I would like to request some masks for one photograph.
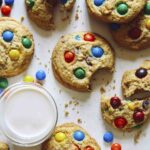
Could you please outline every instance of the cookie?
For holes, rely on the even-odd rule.
[[[57,127],[51,138],[46,141],[42,146],[42,150],[101,150],[101,149],[97,143],[84,129],[77,125],[73,123],[67,123]]]
[[[133,129],[135,129],[139,127],[144,123],[146,122],[149,117],[150,113],[150,99],[136,100],[132,101],[126,100],[122,100],[118,97],[115,96],[115,97],[108,98],[103,96],[101,100],[101,110],[103,118],[111,125],[116,128],[125,131],[129,131]]]
[[[9,149],[8,145],[2,142],[0,142],[0,150],[9,150]]]
[[[87,91],[91,89],[90,82],[91,79],[93,75],[97,70],[102,69],[106,69],[110,71],[114,71],[114,56],[113,49],[107,41],[99,35],[87,32],[76,32],[78,33],[69,34],[61,37],[56,46],[53,52],[52,57],[52,64],[54,73],[57,79],[64,85],[70,88],[80,91]]]
[[[66,10],[71,10],[73,7],[76,0],[60,0],[61,7],[65,9]]]
[[[53,11],[56,1],[54,0],[49,1],[51,0],[25,0],[26,7],[27,9],[28,15],[35,24],[41,28],[45,30],[50,30],[54,29],[53,15]]]
[[[1,50],[0,57],[0,77],[9,77],[17,75],[21,73],[27,69],[31,61],[34,51],[34,42],[33,37],[29,30],[19,22],[13,19],[6,17],[1,17],[0,20],[0,36],[1,34],[0,43],[0,52]]]
[[[136,97],[142,96],[142,99],[144,95],[145,96],[150,97],[150,60],[146,60],[141,66],[140,68],[134,70],[126,71],[123,76],[122,81],[122,86],[123,94],[124,96],[129,98],[134,97],[138,98]],[[140,94],[139,93],[141,94],[143,91],[143,95],[138,95]]]
[[[140,12],[144,7],[145,4],[147,0],[131,0],[133,1],[127,0],[118,1],[114,0],[86,0],[89,12],[94,16],[95,16],[101,20],[107,22],[112,23],[125,23],[129,22],[135,18]]]
[[[146,4],[144,9],[142,13],[135,19],[130,23],[126,25],[127,24],[122,25],[112,24],[111,27],[111,31],[113,39],[115,40],[117,44],[128,49],[135,50],[142,50],[149,47],[150,45],[150,0],[148,0],[147,4]]]

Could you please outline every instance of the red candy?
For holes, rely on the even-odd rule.
[[[120,144],[116,143],[114,143],[113,145],[112,143],[111,150],[121,150],[122,149]]]
[[[144,114],[142,110],[136,110],[133,115],[133,117],[134,121],[138,123],[144,121]]]
[[[73,52],[67,51],[67,53],[66,51],[64,55],[65,61],[69,63],[73,61],[75,57],[75,54]]]
[[[85,35],[84,33],[84,40],[87,41],[93,42],[95,40],[95,36],[94,35],[90,33],[86,33]]]
[[[1,11],[4,16],[9,16],[11,12],[11,7],[7,5],[5,5],[1,7]]]
[[[141,35],[142,32],[139,28],[135,27],[136,28],[131,28],[133,29],[129,30],[128,34],[130,38],[134,39],[138,39]]]
[[[121,105],[121,101],[118,97],[114,96],[116,97],[112,97],[110,101],[111,106],[115,109],[117,108]]]
[[[90,146],[87,146],[83,149],[86,150],[93,150],[95,149]]]
[[[127,124],[127,120],[123,117],[117,117],[114,121],[115,126],[120,129],[124,128]]]

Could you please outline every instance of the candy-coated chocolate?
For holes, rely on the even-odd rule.
[[[135,111],[136,105],[135,107],[134,103],[130,102],[127,104],[129,109],[133,111],[134,109]]]
[[[0,77],[0,88],[3,89],[7,88],[8,86],[8,80],[5,78]]]
[[[103,56],[104,52],[104,51],[101,47],[97,46],[95,46],[91,48],[92,55],[97,58],[99,58]]]
[[[122,149],[120,144],[116,143],[114,143],[113,145],[112,143],[111,150],[121,150]]]
[[[30,76],[31,75],[26,75],[23,79],[24,82],[31,83],[29,82],[34,82],[34,77]]]
[[[111,143],[113,141],[114,137],[112,132],[106,132],[103,137],[103,140],[108,143]]]
[[[1,7],[1,11],[4,16],[9,16],[11,12],[11,7],[9,5],[5,5]]]
[[[79,79],[83,79],[84,78],[86,74],[85,70],[80,67],[74,70],[74,75]]]
[[[11,59],[12,60],[18,60],[20,56],[20,52],[17,50],[13,49],[9,51],[9,56]]]
[[[143,122],[144,120],[144,115],[145,117],[143,110],[136,110],[133,115],[133,118],[135,122],[140,123],[138,122]]]
[[[125,3],[119,3],[117,6],[117,12],[121,15],[125,15],[128,11],[128,5]]]
[[[140,37],[142,33],[141,29],[137,28],[139,27],[135,27],[131,29],[130,29],[128,33],[128,36],[133,39],[134,39],[134,40],[139,38]]]
[[[114,31],[119,29],[121,25],[116,23],[111,23],[110,26],[111,29],[114,30]]]
[[[70,51],[66,51],[64,55],[65,60],[67,63],[71,63],[74,59],[75,58],[75,54],[74,53]]]
[[[3,0],[0,0],[0,6],[2,6]]]
[[[33,7],[35,4],[35,0],[27,0],[26,2],[29,7]]]
[[[83,149],[86,150],[94,150],[94,148],[90,146],[87,146]]]
[[[0,95],[4,90],[0,88]]]
[[[120,129],[124,128],[127,124],[127,120],[123,117],[117,117],[114,121],[115,126]]]
[[[13,5],[14,4],[14,0],[5,0],[5,4],[8,5]]]
[[[146,6],[145,4],[145,9],[144,10],[145,14],[150,15],[150,2],[147,2]]]
[[[75,38],[77,41],[80,41],[81,39],[80,35],[76,35]]]
[[[110,101],[111,106],[115,109],[117,109],[121,104],[121,102],[120,98],[115,96],[116,97],[112,97]]]
[[[11,42],[13,40],[14,34],[13,32],[7,30],[2,33],[3,40],[7,42]]]
[[[66,135],[62,132],[57,132],[59,133],[56,133],[54,137],[56,138],[54,139],[58,142],[61,142],[65,140],[66,139]]]
[[[147,20],[146,21],[146,28],[150,30],[150,19],[149,19]]]
[[[30,49],[32,45],[32,41],[27,37],[23,37],[22,39],[22,43],[24,47],[28,49],[29,47]]]
[[[46,74],[44,70],[40,70],[36,72],[36,79],[38,80],[42,80],[40,81],[45,80],[46,76]]]
[[[68,0],[60,0],[60,3],[63,4],[67,3]]]
[[[146,109],[150,108],[150,104],[149,100],[145,100],[145,102],[144,100],[142,105],[145,110],[148,110]]]
[[[106,0],[94,0],[94,4],[97,6],[101,6],[105,1]]]
[[[135,77],[142,78],[146,77],[148,73],[147,69],[143,68],[139,68],[138,70],[137,68],[135,75],[137,76]]]
[[[90,41],[91,42],[95,41],[95,36],[94,35],[90,33],[86,33],[85,35],[84,33],[84,40],[86,41]]]
[[[75,140],[79,141],[83,141],[85,137],[85,135],[82,131],[78,130],[74,132],[73,136]]]

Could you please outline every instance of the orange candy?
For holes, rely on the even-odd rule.
[[[93,150],[95,149],[90,146],[87,146],[83,149],[86,150]]]
[[[120,144],[116,143],[114,143],[113,145],[112,143],[111,150],[121,150],[122,149]]]
[[[75,54],[74,53],[70,51],[66,51],[64,55],[65,60],[67,63],[71,63],[74,59],[75,58]]]
[[[95,40],[95,36],[94,35],[90,33],[86,33],[85,35],[84,33],[84,40],[87,41],[93,42]]]

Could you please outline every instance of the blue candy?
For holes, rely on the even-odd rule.
[[[121,25],[116,23],[112,23],[111,25],[110,23],[110,28],[113,30],[118,30],[119,29]]]
[[[60,3],[63,4],[67,3],[68,0],[60,0]]]
[[[94,0],[94,4],[97,6],[101,6],[104,2],[106,0]]]
[[[103,140],[108,143],[111,143],[113,141],[114,137],[112,133],[110,132],[106,132],[103,137]]]
[[[79,141],[83,141],[85,137],[85,135],[82,131],[78,130],[76,131],[75,131],[73,136],[75,140]]]
[[[103,57],[102,56],[104,53],[103,49],[101,47],[95,46],[96,47],[92,47],[91,51],[93,56],[97,58]]]
[[[3,36],[3,40],[7,42],[13,41],[12,40],[14,36],[13,32],[9,31],[4,31],[2,35]]]
[[[5,0],[5,4],[8,5],[13,5],[14,4],[14,0]]]
[[[36,79],[39,80],[44,80],[46,78],[46,74],[45,71],[41,70],[37,71],[36,75]]]
[[[81,39],[80,35],[76,35],[75,38],[77,41],[80,41]]]
[[[2,93],[4,89],[1,89],[0,87],[0,95]]]

